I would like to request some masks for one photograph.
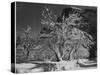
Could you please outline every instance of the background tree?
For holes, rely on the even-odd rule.
[[[25,39],[23,40],[23,44],[22,45],[24,48],[24,52],[27,57],[28,57],[30,51],[30,47],[33,40],[32,37],[31,33],[32,35],[32,29],[28,24],[26,29],[23,29],[23,34],[25,35]]]

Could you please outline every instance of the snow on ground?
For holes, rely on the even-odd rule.
[[[56,63],[56,66],[55,65],[56,69],[55,69],[56,71],[64,71],[64,70],[79,70],[79,69],[91,69],[91,68],[96,68],[97,65],[96,63],[91,63],[91,61],[85,60],[84,59],[83,60],[79,60],[80,63],[79,64],[76,64],[77,62],[76,60],[73,60],[73,61],[68,61],[66,62],[66,61],[57,62],[57,63],[55,62]],[[33,73],[33,72],[44,72],[45,71],[45,69],[48,69],[49,67],[47,67],[47,64],[43,63],[42,66],[39,66],[37,67],[38,64],[34,64],[34,63],[21,63],[21,64],[16,64],[16,67],[15,67],[16,68],[16,71],[17,73]],[[46,66],[47,68],[44,68]],[[52,71],[53,69],[51,70]],[[89,63],[87,64],[87,63]],[[49,64],[48,65],[49,65]]]

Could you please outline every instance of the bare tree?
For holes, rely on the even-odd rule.
[[[31,41],[32,37],[31,38],[32,34],[31,36],[32,30],[32,29],[28,24],[26,29],[23,29],[23,33],[25,36],[25,40],[24,38],[22,46],[24,47],[24,52],[27,57],[28,57],[30,50],[30,43],[32,40]]]
[[[93,46],[93,39],[91,35],[84,31],[79,28],[81,28],[88,25],[87,21],[86,23],[85,20],[85,19],[83,15],[82,14],[84,11],[82,9],[74,7],[64,9],[64,13],[62,14],[60,18],[61,20],[59,23],[57,20],[57,15],[54,14],[52,10],[47,7],[43,10],[42,16],[44,17],[41,20],[41,24],[45,26],[47,30],[39,36],[41,37],[45,37],[49,38],[50,37],[55,38],[55,40],[57,40],[53,45],[52,43],[53,47],[52,45],[54,51],[57,55],[59,59],[59,61],[62,61],[60,62],[64,61],[64,59],[65,57],[67,61],[71,61],[77,59],[77,60],[83,58],[88,58],[89,56],[89,51],[92,44]],[[49,31],[49,33],[45,33],[48,31]]]

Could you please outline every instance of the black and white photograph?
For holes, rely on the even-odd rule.
[[[44,3],[24,2],[13,2],[11,8],[11,22],[13,38],[12,44],[11,56],[11,66],[12,72],[17,73],[28,73],[45,72],[62,71],[77,70],[96,69],[97,67],[97,7],[95,6],[72,5],[68,4],[56,4]]]

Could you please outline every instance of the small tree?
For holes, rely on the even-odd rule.
[[[30,44],[32,40],[32,34],[31,36],[32,30],[32,29],[28,24],[26,29],[23,29],[23,34],[25,35],[25,39],[23,40],[23,44],[22,45],[24,48],[24,52],[27,57],[28,57],[30,50]]]

